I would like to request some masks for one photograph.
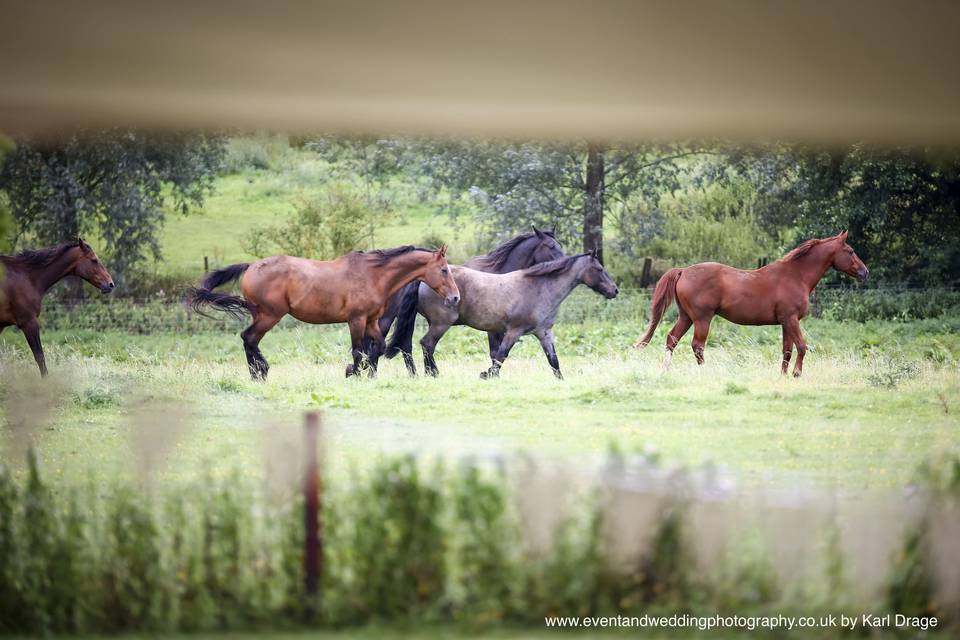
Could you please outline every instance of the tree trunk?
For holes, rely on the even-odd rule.
[[[583,245],[584,251],[591,251],[596,250],[600,261],[603,263],[603,215],[604,193],[604,178],[605,174],[603,149],[600,145],[590,142],[587,146],[587,159],[583,227]]]

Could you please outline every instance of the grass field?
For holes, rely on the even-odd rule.
[[[869,325],[813,321],[806,324],[813,350],[800,380],[778,375],[779,337],[775,328],[738,328],[717,320],[705,367],[696,367],[687,340],[680,345],[670,373],[660,373],[660,348],[639,352],[628,348],[634,329],[617,322],[558,325],[558,352],[567,379],[555,381],[534,340],[523,340],[504,367],[501,380],[481,381],[478,374],[486,365],[484,336],[466,328],[455,328],[439,347],[440,378],[408,378],[399,359],[383,363],[379,379],[343,379],[347,338],[342,328],[296,325],[270,333],[261,346],[273,366],[266,384],[248,380],[239,339],[232,333],[130,335],[122,332],[50,331],[44,335],[50,366],[67,389],[40,441],[47,469],[62,478],[83,477],[89,470],[122,472],[130,461],[126,422],[146,399],[182,406],[190,426],[166,461],[170,474],[192,474],[198,464],[224,470],[239,466],[252,475],[262,473],[264,444],[296,433],[303,410],[320,408],[326,412],[332,464],[362,463],[381,452],[411,451],[459,456],[494,456],[519,451],[560,457],[574,464],[593,464],[615,446],[627,451],[654,450],[667,460],[694,465],[712,463],[730,469],[742,483],[836,484],[847,488],[890,488],[909,484],[919,464],[936,452],[957,446],[960,379],[955,359],[930,356],[930,344],[957,346],[953,325],[889,323]],[[10,330],[0,336],[4,386],[32,383],[36,372],[21,335]],[[864,347],[882,341],[885,351]]]
[[[164,260],[155,266],[160,273],[195,278],[202,273],[204,255],[212,266],[228,264],[255,258],[244,249],[244,240],[253,228],[277,223],[293,213],[301,203],[324,193],[331,183],[337,182],[328,164],[310,152],[290,148],[283,151],[282,170],[246,169],[239,173],[216,178],[213,192],[202,207],[192,209],[188,215],[169,212],[160,238]],[[378,247],[388,247],[406,244],[423,244],[426,239],[439,237],[449,244],[451,259],[463,260],[474,254],[473,226],[466,219],[453,226],[447,216],[438,215],[435,206],[420,201],[414,189],[398,183],[384,224],[376,230],[372,245]]]

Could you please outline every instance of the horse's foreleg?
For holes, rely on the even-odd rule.
[[[709,331],[711,318],[705,319],[699,319],[694,322],[694,336],[692,344],[692,348],[698,365],[704,364],[704,351],[707,338]]]
[[[782,375],[786,375],[788,371],[789,365],[792,355],[794,340],[789,324],[786,321],[782,326],[782,343],[783,357],[781,367],[781,371]]]
[[[664,359],[662,367],[664,371],[668,370],[672,359],[672,355],[675,348],[679,341],[689,329],[692,324],[690,317],[681,309],[676,323],[667,335]]]
[[[356,317],[348,320],[348,326],[350,331],[351,341],[351,351],[353,359],[353,364],[346,367],[345,373],[346,377],[360,375],[362,361],[364,357],[364,334],[367,322],[365,317]]]
[[[480,374],[481,379],[485,379],[499,377],[499,371],[503,363],[508,356],[510,351],[522,334],[520,331],[511,330],[506,332],[494,356],[492,366],[487,370]]]
[[[258,311],[252,324],[241,333],[248,364],[248,368],[253,381],[266,380],[269,369],[269,365],[259,348],[259,344],[265,334],[279,322],[280,317]]]
[[[804,356],[807,351],[807,346],[803,337],[798,318],[794,318],[792,324],[793,342],[797,350],[797,358],[793,373],[794,377],[799,377],[802,372]]]
[[[492,365],[495,360],[495,355],[503,339],[503,334],[492,332],[487,332],[488,339],[489,353]]]
[[[439,371],[436,364],[434,353],[437,344],[449,328],[449,324],[438,322],[431,322],[427,332],[420,341],[421,346],[424,354],[424,365],[426,374],[434,377],[438,375]]]
[[[555,375],[559,379],[563,379],[555,347],[554,337],[551,329],[547,329],[538,333],[537,335],[544,353]]]
[[[369,377],[376,377],[379,358],[386,350],[386,344],[380,326],[379,321],[375,322],[368,322],[366,329],[365,336],[367,340],[367,356],[370,369],[368,372]]]
[[[24,335],[33,354],[40,371],[41,377],[46,377],[48,373],[45,361],[45,357],[41,343],[39,326],[35,318],[19,327]]]
[[[781,371],[783,375],[787,374],[793,347],[795,346],[797,350],[797,358],[793,373],[794,377],[799,377],[802,372],[803,361],[807,348],[800,327],[799,318],[793,317],[783,322],[783,359],[781,367]]]

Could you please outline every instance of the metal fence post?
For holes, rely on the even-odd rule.
[[[320,422],[318,412],[308,412],[305,416],[304,451],[304,476],[303,481],[305,528],[304,569],[305,591],[309,597],[317,594],[322,568],[322,542],[320,530],[321,485],[318,461],[318,446]]]

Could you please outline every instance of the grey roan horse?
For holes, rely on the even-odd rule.
[[[534,227],[532,231],[520,234],[500,245],[488,254],[477,256],[466,262],[464,266],[480,271],[491,273],[507,273],[559,258],[565,255],[559,242],[555,239],[554,232],[549,230],[541,231]],[[415,320],[418,296],[419,282],[413,282],[392,297],[380,321],[381,335],[386,336],[391,326],[398,315],[408,316]],[[399,325],[385,355],[391,359],[399,353],[403,355],[406,368],[411,375],[416,375],[416,368],[412,355],[413,325],[401,331]],[[502,339],[503,335],[491,332],[488,336],[491,353],[495,350]]]
[[[480,374],[482,378],[497,377],[502,364],[517,341],[522,335],[536,334],[555,376],[562,378],[552,330],[561,304],[579,284],[583,284],[612,300],[618,293],[618,288],[600,263],[595,252],[561,258],[507,274],[488,274],[462,266],[451,265],[450,269],[460,291],[461,299],[456,307],[444,306],[442,300],[427,287],[419,287],[417,309],[411,309],[399,317],[397,330],[391,342],[403,341],[405,332],[413,332],[416,310],[428,320],[429,330],[420,341],[424,351],[424,362],[427,373],[436,376],[438,371],[434,357],[435,347],[450,326],[461,324],[504,337],[495,347],[491,344],[491,367]]]

